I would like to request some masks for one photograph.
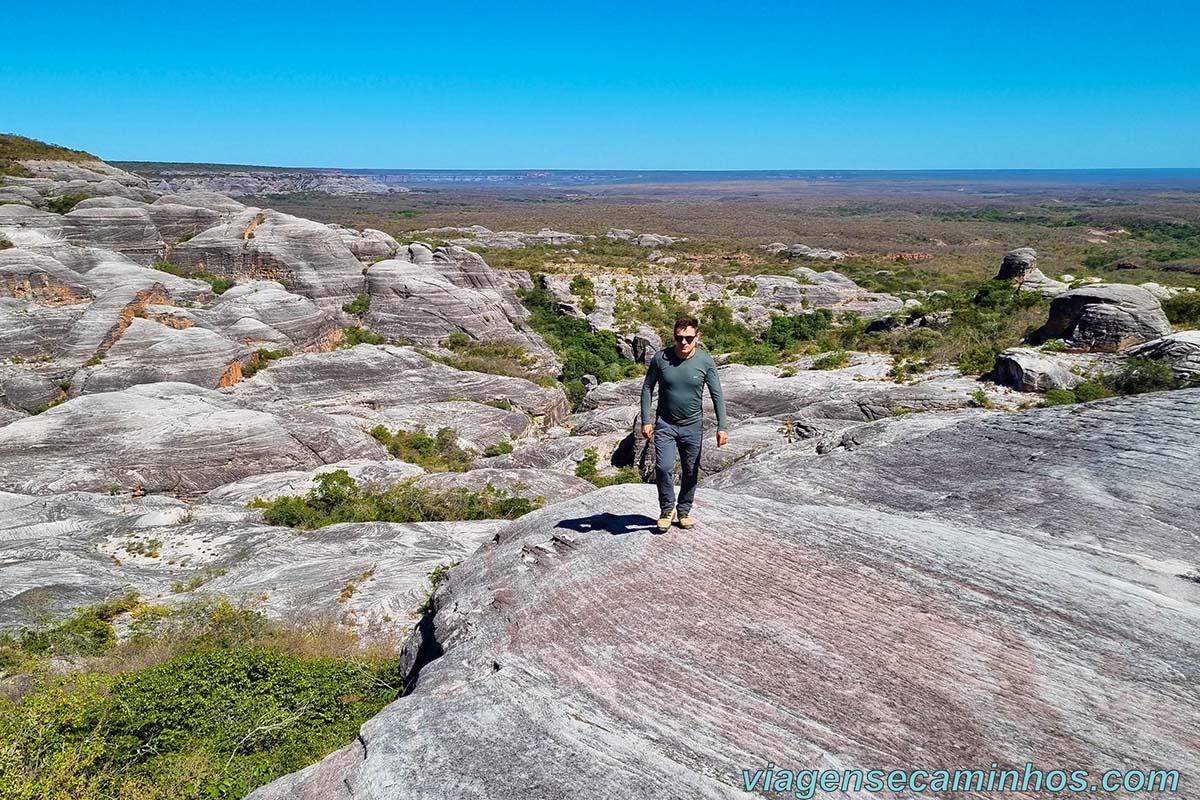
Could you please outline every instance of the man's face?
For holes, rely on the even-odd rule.
[[[675,349],[680,356],[689,357],[694,353],[699,340],[699,335],[697,329],[693,327],[678,329],[674,331]]]

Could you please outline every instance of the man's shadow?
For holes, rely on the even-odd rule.
[[[656,520],[641,514],[614,514],[606,512],[585,517],[562,520],[554,527],[564,528],[583,533],[592,533],[604,531],[614,535],[619,535],[652,529],[656,531]]]

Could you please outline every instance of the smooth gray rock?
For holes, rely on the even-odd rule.
[[[641,326],[631,338],[632,359],[648,365],[658,351],[664,347],[661,337],[651,328],[647,326]]]
[[[1070,289],[1069,283],[1052,279],[1048,277],[1038,269],[1034,268],[1029,270],[1024,276],[1020,284],[1020,291],[1034,292],[1052,298],[1062,294]]]
[[[1140,287],[1124,284],[1099,284],[1070,290],[1052,300],[1048,321],[1033,337],[1034,344],[1050,338],[1062,338],[1073,347],[1089,351],[1120,352],[1131,346],[1171,333],[1172,329],[1156,297]]]
[[[342,341],[343,333],[334,312],[321,307],[307,298],[288,291],[279,283],[272,281],[250,281],[233,287],[217,298],[214,304],[195,313],[196,318],[234,341],[251,346],[294,351],[323,351],[334,347]]]
[[[185,383],[156,383],[74,398],[45,412],[0,428],[0,489],[22,492],[106,491],[115,486],[127,490],[137,486],[144,492],[196,493],[251,475],[286,470],[306,469],[351,458],[385,458],[382,446],[365,434],[321,415],[293,413],[284,418],[240,407],[221,394]]]
[[[751,461],[707,482],[697,494],[698,531],[653,535],[654,488],[615,486],[549,507],[514,522],[455,569],[434,596],[437,615],[410,640],[403,662],[419,666],[415,687],[362,727],[358,741],[316,766],[256,791],[252,800],[327,798],[317,787],[345,786],[342,796],[361,800],[430,797],[486,798],[567,797],[735,798],[745,796],[741,770],[822,768],[907,769],[920,762],[953,769],[1060,759],[1082,769],[1200,769],[1188,708],[1199,703],[1200,585],[1175,575],[1195,565],[1198,500],[1184,476],[1197,474],[1200,392],[1157,394],[1150,404],[1130,399],[1019,415],[981,414],[892,446]],[[1147,435],[1165,435],[1161,447],[1130,449]],[[421,644],[442,654],[433,661],[416,656]],[[1012,486],[1039,486],[1035,500]]]
[[[146,206],[146,211],[153,222],[164,244],[164,257],[169,260],[173,247],[214,226],[222,219],[222,213],[210,208],[176,203],[156,202]]]
[[[536,430],[528,413],[515,409],[499,408],[476,401],[455,399],[446,401],[426,401],[400,405],[390,405],[357,413],[339,410],[339,415],[355,420],[361,420],[360,426],[368,429],[382,423],[389,431],[399,430],[414,431],[422,428],[432,435],[444,427],[453,428],[458,438],[459,446],[482,452],[487,446],[534,434]]]
[[[353,348],[326,353],[305,354],[279,361],[250,380],[238,384],[231,392],[241,402],[259,408],[296,405],[335,411],[350,406],[363,406],[375,410],[455,400],[469,400],[482,403],[492,400],[506,400],[533,419],[535,426],[553,425],[567,413],[568,403],[561,389],[546,389],[526,380],[459,370],[433,361],[411,349],[388,346],[359,345]]]
[[[1005,255],[995,279],[1011,281],[1015,287],[1020,287],[1026,279],[1030,272],[1036,268],[1037,260],[1037,254],[1034,248],[1025,246],[1011,250]]]
[[[1128,349],[1124,354],[1132,358],[1145,358],[1164,361],[1170,364],[1183,379],[1200,379],[1200,330],[1186,330],[1167,335]]]
[[[317,485],[316,477],[338,470],[345,470],[362,489],[380,491],[399,483],[413,479],[426,473],[420,466],[400,461],[381,461],[360,459],[326,464],[311,470],[296,470],[253,475],[215,488],[204,495],[204,502],[244,505],[258,499],[270,501],[284,496],[304,496]]]
[[[255,608],[282,620],[330,621],[352,626],[362,637],[393,639],[408,632],[428,591],[428,573],[436,566],[460,560],[507,523],[494,521],[400,524],[371,522],[337,525],[305,532],[261,524],[261,512],[234,505],[183,502],[168,497],[76,493],[33,496],[0,492],[0,557],[5,581],[0,586],[0,625],[28,624],[36,614],[68,615],[76,607],[96,603],[133,590],[155,603],[171,606],[186,602],[195,595],[179,588],[197,583],[196,591],[230,598],[234,603],[249,597]],[[158,557],[128,551],[128,545],[157,539]]]
[[[173,247],[170,259],[182,266],[236,279],[275,280],[294,292],[308,297],[324,308],[336,310],[365,290],[362,265],[346,245],[339,234],[326,225],[274,211],[249,208],[235,214],[227,220]]]
[[[1044,392],[1050,389],[1070,389],[1082,382],[1084,378],[1073,373],[1049,354],[1029,348],[1009,348],[998,355],[991,377],[998,384],[1009,386],[1024,392]]]
[[[164,381],[188,383],[211,389],[232,384],[241,378],[241,363],[249,358],[251,350],[211,330],[194,326],[179,328],[143,318],[134,318],[99,365],[81,370],[73,380],[72,395],[121,390],[139,384],[147,384]]]
[[[481,467],[461,473],[434,473],[419,478],[414,485],[436,492],[454,491],[464,489],[475,492],[481,491],[488,485],[512,495],[522,497],[545,504],[551,504],[593,491],[596,487],[584,479],[544,469]]]

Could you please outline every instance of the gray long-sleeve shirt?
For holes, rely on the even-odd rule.
[[[705,351],[697,350],[691,358],[681,359],[675,352],[673,347],[668,347],[656,353],[648,368],[641,392],[641,417],[644,424],[651,422],[651,399],[655,387],[659,387],[658,415],[672,425],[687,425],[702,419],[702,404],[703,388],[707,384],[717,418],[719,431],[727,431],[726,409],[716,365],[711,356]]]

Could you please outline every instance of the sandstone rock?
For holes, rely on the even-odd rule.
[[[236,279],[264,279],[277,281],[292,291],[308,297],[324,308],[336,310],[362,292],[365,286],[361,264],[335,231],[319,223],[270,210],[246,209],[173,248],[170,258],[181,265]]]
[[[1016,287],[1020,287],[1025,280],[1030,271],[1035,269],[1037,261],[1037,254],[1033,247],[1021,247],[1010,251],[1005,255],[996,278],[998,280],[1008,280]]]
[[[534,427],[528,414],[519,410],[500,408],[479,402],[458,399],[446,401],[419,402],[408,404],[397,404],[361,412],[341,411],[339,415],[357,421],[359,426],[367,430],[380,423],[390,430],[415,431],[422,428],[432,435],[441,428],[448,427],[454,430],[458,438],[459,446],[481,452],[488,446],[533,433]]]
[[[610,228],[605,234],[606,238],[630,242],[643,247],[656,248],[670,245],[676,242],[685,241],[685,238],[658,234],[646,233],[638,234],[631,230],[625,229]]]
[[[991,377],[998,384],[1010,386],[1021,391],[1030,392],[1044,392],[1050,389],[1070,389],[1082,382],[1083,378],[1071,372],[1051,356],[1040,351],[1028,348],[1010,348],[999,354]]]
[[[743,797],[742,769],[764,769],[767,760],[796,769],[828,766],[887,769],[933,764],[1018,763],[1055,754],[1084,769],[1139,768],[1200,769],[1189,723],[1177,710],[1200,700],[1192,675],[1199,651],[1191,633],[1200,614],[1200,586],[1175,576],[1197,553],[1187,531],[1200,509],[1186,482],[1200,467],[1194,446],[1200,392],[1170,392],[1144,402],[1125,400],[1015,415],[982,413],[893,447],[872,447],[818,457],[789,453],[727,471],[700,488],[696,503],[704,534],[653,535],[654,487],[623,486],[600,490],[527,515],[457,567],[433,598],[438,613],[412,639],[401,663],[414,666],[409,693],[362,727],[359,741],[320,764],[254,792],[253,800],[327,798],[314,787],[347,786],[344,797],[527,797],[530,783],[510,780],[515,770],[535,777],[539,795],[678,798]],[[1130,450],[1148,423],[1163,447]],[[1034,501],[1010,487],[1036,484],[1045,496]],[[887,713],[899,696],[909,699],[901,715]],[[897,487],[895,474],[922,475]],[[994,691],[999,673],[1009,690]]]
[[[216,212],[223,217],[231,216],[247,209],[246,205],[223,194],[207,191],[186,191],[161,196],[154,201],[153,205],[179,205],[187,207],[201,208]]]
[[[391,235],[376,229],[366,228],[360,232],[338,226],[330,226],[342,236],[342,240],[354,255],[361,261],[369,263],[394,257],[400,249],[400,245]]]
[[[185,493],[204,491],[249,475],[292,469],[307,469],[350,458],[384,458],[384,449],[368,436],[324,417],[324,425],[311,414],[283,418],[239,407],[217,392],[182,383],[158,383],[74,398],[37,416],[13,422],[0,430],[0,489],[31,493],[140,487],[143,491]]]
[[[210,208],[178,203],[165,203],[156,201],[145,208],[164,243],[164,258],[169,259],[175,246],[216,225],[222,218],[221,212]]]
[[[213,331],[198,327],[177,328],[144,318],[134,318],[99,365],[81,371],[73,381],[72,394],[86,394],[119,390],[136,385],[166,381],[187,383],[211,389],[234,383],[241,375],[241,362],[249,357],[250,350]]]
[[[1126,351],[1125,355],[1134,358],[1146,358],[1164,361],[1172,365],[1178,375],[1186,379],[1200,379],[1200,330],[1186,330],[1167,335],[1133,347]]]
[[[1046,297],[1055,297],[1068,291],[1070,287],[1068,283],[1052,279],[1043,274],[1040,270],[1035,268],[1029,270],[1025,275],[1020,285],[1020,291],[1036,292]]]
[[[253,378],[235,386],[231,393],[245,404],[260,408],[300,406],[342,412],[354,405],[384,412],[391,407],[413,406],[452,400],[469,400],[482,403],[492,400],[506,400],[533,419],[535,425],[552,425],[566,415],[568,403],[561,389],[545,389],[522,379],[458,370],[431,360],[410,349],[388,346],[359,345],[351,349],[301,355],[279,361]]]
[[[64,232],[68,241],[77,244],[97,246],[123,253],[141,264],[150,264],[160,259],[164,250],[164,243],[145,205],[119,206],[112,205],[113,198],[104,198],[104,204],[92,206],[77,207],[64,216]]]
[[[1050,338],[1062,338],[1074,347],[1090,351],[1119,352],[1129,347],[1170,333],[1172,329],[1156,297],[1140,287],[1123,284],[1101,284],[1074,289],[1058,296],[1052,302],[1047,323],[1035,333],[1033,340],[1035,344]]]
[[[540,501],[544,504],[552,504],[593,491],[596,487],[584,479],[545,469],[534,469],[482,467],[462,473],[436,473],[423,476],[416,481],[416,486],[433,491],[442,492],[463,489],[478,492],[488,485],[512,495]]]
[[[289,350],[295,352],[307,350],[328,350],[342,340],[342,331],[333,312],[302,296],[289,292],[281,285],[273,281],[250,281],[231,288],[218,298],[215,304],[196,313],[196,317],[233,340],[250,346]]]
[[[421,467],[401,461],[381,461],[360,459],[326,464],[311,470],[296,470],[253,475],[213,489],[204,495],[204,502],[244,505],[256,499],[269,501],[285,496],[304,496],[317,485],[316,476],[344,469],[358,484],[362,490],[382,491],[396,484],[419,477],[426,473]]]
[[[641,326],[633,335],[630,342],[634,360],[644,364],[649,364],[658,351],[664,347],[661,337],[651,328],[647,326]]]

